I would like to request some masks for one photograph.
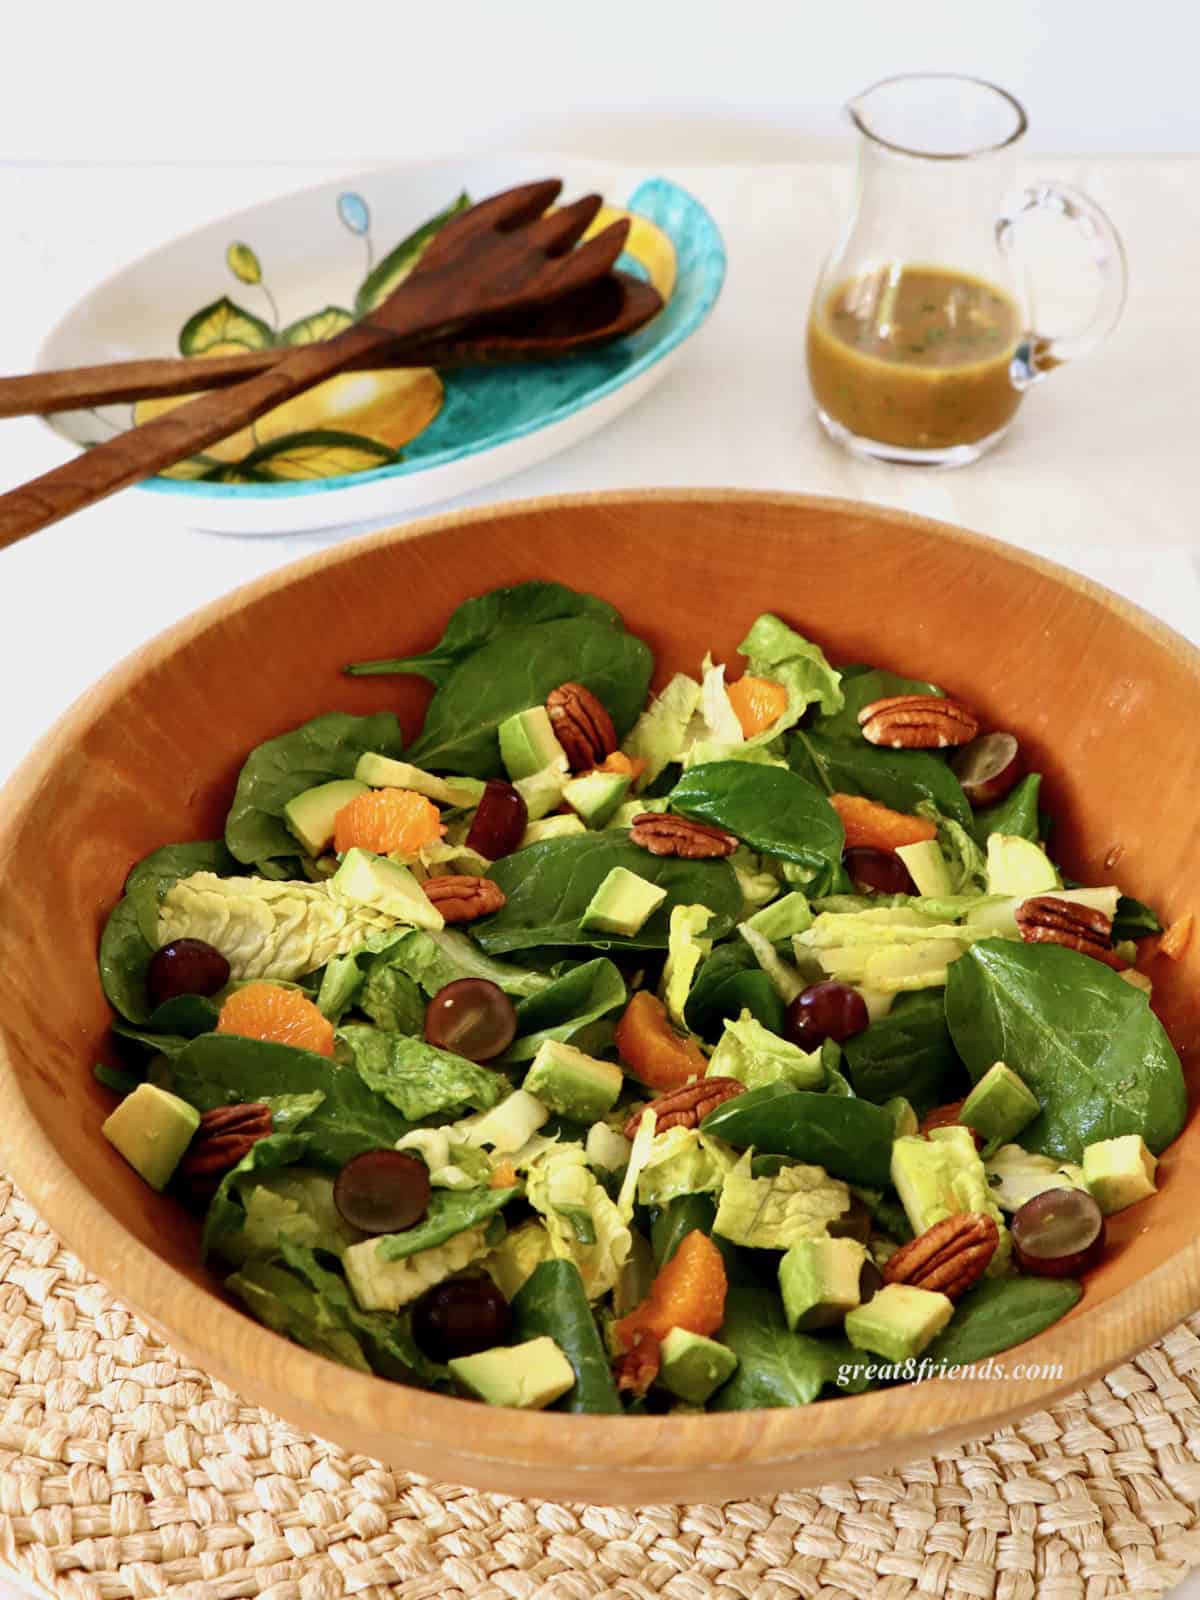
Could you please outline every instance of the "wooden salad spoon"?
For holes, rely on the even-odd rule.
[[[369,350],[340,370],[431,367],[443,369],[549,360],[602,346],[639,330],[663,307],[661,296],[649,284],[622,271],[613,271],[539,309],[480,319],[466,333],[412,343],[401,339]],[[41,371],[0,379],[0,419],[32,414],[44,415],[107,404],[177,396],[224,388],[278,366],[293,347],[284,346],[219,356],[138,359],[75,368]]]
[[[436,235],[415,271],[361,321],[327,341],[294,347],[270,368],[229,388],[207,393],[90,450],[0,498],[0,549],[118,490],[203,450],[282,402],[400,339],[442,338],[468,328],[480,318],[542,306],[609,273],[622,249],[630,224],[623,218],[575,249],[602,204],[600,196],[591,195],[544,216],[561,191],[561,180],[547,180],[511,189],[483,201],[453,219]]]

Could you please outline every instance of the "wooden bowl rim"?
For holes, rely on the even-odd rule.
[[[882,1443],[890,1460],[923,1455],[993,1431],[1063,1396],[1133,1355],[1200,1306],[1200,1238],[1094,1309],[1086,1307],[1021,1347],[1022,1361],[1062,1365],[1061,1378],[933,1379],[919,1386],[924,1405],[914,1405],[912,1386],[753,1413],[759,1424],[753,1445],[711,1416],[599,1417],[509,1410],[501,1428],[464,1430],[467,1402],[406,1387],[340,1367],[332,1384],[329,1362],[269,1330],[164,1262],[108,1214],[96,1211],[92,1191],[67,1166],[26,1105],[7,1049],[0,1011],[0,1078],[9,1090],[0,1124],[0,1149],[5,1169],[68,1248],[141,1317],[206,1371],[228,1372],[231,1347],[243,1355],[230,1381],[254,1386],[263,1402],[281,1409],[303,1405],[311,1431],[336,1439],[348,1429],[421,1440],[454,1454],[467,1480],[477,1464],[480,1476],[556,1461],[576,1498],[587,1498],[586,1478],[616,1473],[636,1483],[685,1469],[696,1484],[693,1500],[737,1465],[781,1469],[821,1452],[874,1471]],[[1200,687],[1200,651],[1164,623],[1096,583],[1016,546],[902,510],[847,499],[776,491],[660,488],[545,496],[444,513],[335,545],[277,569],[181,619],[120,661],[55,722],[0,791],[0,904],[22,814],[34,802],[63,751],[122,698],[147,668],[251,602],[384,545],[423,540],[517,515],[646,503],[723,507],[732,503],[815,510],[918,530],[1075,589],[1184,661]],[[1077,1333],[1088,1323],[1087,1359]]]

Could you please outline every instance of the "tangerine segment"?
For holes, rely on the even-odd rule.
[[[935,839],[937,835],[936,825],[928,820],[901,813],[863,796],[835,793],[828,797],[843,823],[846,849],[866,847],[894,851],[900,847]]]
[[[788,690],[776,681],[747,674],[727,685],[727,694],[746,738],[753,738],[773,725],[788,708]]]
[[[685,1236],[673,1256],[654,1278],[648,1297],[625,1317],[614,1323],[615,1334],[623,1350],[633,1349],[639,1335],[648,1333],[661,1342],[673,1328],[681,1328],[698,1335],[710,1336],[719,1330],[724,1318],[727,1278],[721,1252],[708,1236],[698,1229]]]
[[[332,1024],[308,998],[297,990],[266,981],[255,981],[234,990],[225,1000],[220,1010],[216,1031],[292,1046],[328,1057],[334,1055],[334,1032]]]
[[[620,1057],[634,1077],[647,1086],[662,1091],[680,1087],[691,1079],[704,1076],[708,1067],[707,1059],[694,1041],[677,1033],[669,1020],[665,1005],[649,990],[640,990],[634,995],[617,1025],[615,1038]]]
[[[379,854],[414,854],[424,846],[438,841],[445,831],[436,805],[426,797],[410,790],[394,788],[382,788],[360,794],[339,810],[335,818],[334,849],[340,855],[354,846]]]
[[[631,757],[618,750],[610,753],[600,765],[593,770],[613,774],[629,776],[635,784],[646,769],[647,763],[645,759],[640,757]]]

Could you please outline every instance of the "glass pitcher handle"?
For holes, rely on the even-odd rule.
[[[1018,351],[1013,380],[1022,388],[1043,378],[1050,369],[1088,353],[1112,331],[1120,317],[1126,297],[1127,271],[1123,245],[1114,225],[1102,208],[1082,192],[1064,184],[1042,183],[1023,189],[1014,205],[999,218],[996,225],[997,244],[1007,256],[1015,247],[1018,224],[1032,212],[1048,212],[1072,223],[1084,236],[1100,281],[1100,298],[1086,324],[1075,330],[1055,335],[1030,330]]]

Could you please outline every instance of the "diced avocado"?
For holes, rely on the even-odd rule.
[[[490,1110],[459,1121],[455,1126],[463,1142],[476,1146],[490,1145],[500,1154],[510,1154],[520,1149],[550,1117],[550,1111],[543,1102],[522,1088],[515,1091]]]
[[[1084,1179],[1091,1194],[1105,1214],[1116,1212],[1136,1203],[1156,1192],[1155,1175],[1157,1162],[1140,1135],[1132,1134],[1090,1144],[1084,1148],[1082,1166]]]
[[[528,823],[536,822],[545,817],[561,803],[564,790],[570,778],[570,773],[565,754],[559,759],[525,778],[516,781],[515,786],[526,805]]]
[[[547,1335],[514,1346],[498,1347],[465,1357],[453,1358],[447,1364],[453,1377],[468,1394],[491,1405],[534,1410],[543,1409],[568,1392],[577,1380],[574,1370],[558,1345]]]
[[[352,904],[369,906],[397,920],[424,929],[439,930],[445,925],[442,915],[428,898],[410,870],[402,864],[354,846],[347,852],[331,882],[334,889]]]
[[[813,919],[806,896],[799,891],[791,891],[756,912],[746,920],[748,925],[774,943],[778,943],[804,931],[811,926]]]
[[[157,1191],[165,1187],[199,1126],[200,1114],[193,1106],[171,1093],[147,1083],[142,1083],[125,1098],[103,1123],[101,1132],[134,1169]]]
[[[623,1073],[618,1065],[596,1059],[567,1043],[548,1038],[538,1048],[522,1087],[540,1100],[554,1112],[578,1121],[590,1121],[602,1117],[612,1108],[620,1094],[623,1082]]]
[[[321,854],[334,838],[335,820],[339,811],[359,795],[367,792],[367,785],[353,778],[330,781],[305,790],[284,804],[284,818],[289,831],[295,836],[309,856],[315,857]]]
[[[595,1121],[589,1129],[585,1141],[585,1154],[589,1166],[611,1172],[625,1167],[629,1162],[631,1151],[631,1143],[623,1134],[603,1121]]]
[[[1019,1076],[1003,1062],[998,1061],[978,1081],[964,1102],[960,1114],[961,1122],[983,1135],[984,1139],[996,1146],[1012,1141],[1041,1111],[1040,1102]]]
[[[521,839],[519,849],[546,839],[585,833],[588,829],[577,815],[563,815],[550,816],[529,823]]]
[[[365,753],[359,759],[353,776],[362,783],[374,787],[393,787],[417,792],[442,805],[465,808],[477,806],[485,787],[483,780],[459,776],[438,777],[408,763],[374,753]]]
[[[727,1381],[738,1365],[738,1358],[731,1349],[711,1339],[676,1326],[670,1330],[661,1345],[661,1362],[659,1378],[664,1387],[683,1400],[702,1407],[718,1387]]]
[[[789,1328],[805,1332],[838,1322],[860,1302],[860,1273],[866,1258],[865,1245],[849,1237],[804,1238],[790,1247],[780,1260],[778,1271],[779,1285]]]
[[[886,1284],[868,1302],[847,1313],[844,1326],[846,1335],[853,1346],[883,1357],[887,1362],[900,1363],[919,1356],[951,1319],[955,1307],[947,1295],[902,1284]]]
[[[1016,910],[1029,895],[1024,894],[997,900],[991,899],[968,911],[964,919],[965,926],[985,934],[993,934],[1014,939],[1020,937],[1015,918]],[[1052,891],[1055,898],[1104,912],[1111,919],[1115,914],[1121,891],[1115,886],[1097,888],[1071,889],[1056,889]]]
[[[560,763],[565,771],[569,764],[562,746],[555,734],[545,706],[537,706],[516,714],[500,724],[498,730],[501,759],[513,783],[528,778],[550,766]]]
[[[646,767],[635,788],[643,788],[654,782],[666,766],[679,758],[690,723],[700,701],[701,684],[686,674],[676,674],[642,714],[621,747],[631,758],[645,760]]]
[[[937,840],[931,839],[897,848],[895,853],[904,863],[920,896],[939,898],[952,894],[954,887],[948,867]]]
[[[889,1112],[893,1119],[895,1137],[915,1136],[919,1128],[919,1118],[909,1101],[903,1097],[893,1097],[884,1102],[882,1109]]]
[[[508,1232],[485,1259],[483,1265],[507,1300],[512,1300],[537,1267],[544,1261],[554,1259],[554,1249],[550,1234],[541,1220],[531,1219]]]
[[[1057,890],[1062,885],[1058,873],[1040,846],[1020,836],[992,833],[987,840],[987,878],[989,894],[1029,897]]]
[[[628,774],[602,772],[597,770],[569,780],[564,787],[562,797],[590,828],[602,828],[617,810],[628,792],[631,780]]]
[[[634,936],[667,897],[667,891],[623,867],[614,867],[606,876],[593,895],[581,919],[581,929],[628,936]]]

